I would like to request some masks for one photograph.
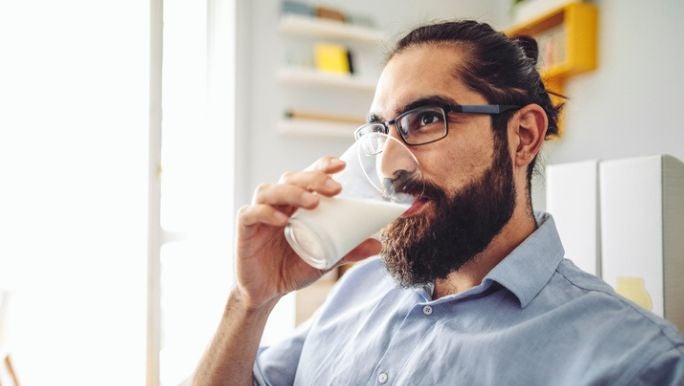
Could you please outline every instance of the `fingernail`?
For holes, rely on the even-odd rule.
[[[305,206],[309,206],[314,204],[316,203],[318,199],[314,194],[307,192],[306,192],[302,194],[301,199],[301,204]]]
[[[340,188],[340,184],[332,179],[327,179],[324,184],[324,188],[327,190],[336,190]]]
[[[329,164],[332,166],[336,166],[344,164],[344,161],[341,160],[336,158],[332,158],[331,160],[330,158]]]

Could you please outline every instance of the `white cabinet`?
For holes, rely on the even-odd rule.
[[[571,260],[581,269],[595,275],[600,276],[600,246],[598,192],[598,160],[552,165],[546,167],[547,211],[552,214],[556,223],[560,237],[563,243],[567,258]]]
[[[684,330],[684,236],[684,164],[671,156],[654,156],[603,162],[600,166],[601,225],[602,243],[602,269],[603,279],[623,294],[655,313],[677,324],[680,330]]]
[[[684,164],[669,155],[652,156],[606,161],[589,161],[547,166],[547,209],[554,217],[568,258],[572,260],[582,269],[601,277],[619,293],[652,312],[671,321],[684,331],[684,235]]]

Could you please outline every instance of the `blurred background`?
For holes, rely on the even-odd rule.
[[[684,3],[676,0],[640,1],[597,0],[590,2],[551,0],[294,1],[268,0],[32,1],[0,0],[0,360],[0,383],[30,385],[177,385],[191,374],[215,330],[233,280],[232,263],[234,214],[239,207],[249,202],[256,184],[276,181],[283,171],[302,169],[322,155],[338,155],[351,143],[353,128],[364,120],[385,56],[397,38],[422,23],[471,17],[511,34],[526,33],[538,37],[541,49],[540,66],[551,88],[567,96],[562,135],[546,144],[542,161],[547,165],[668,154],[684,160],[684,126],[681,119],[684,51]],[[339,271],[306,290],[287,297],[275,309],[264,336],[265,345],[283,338],[319,305]],[[547,210],[547,173],[542,171],[534,180],[534,207]],[[590,246],[600,256],[601,242],[593,238]],[[601,222],[591,217],[594,236]]]

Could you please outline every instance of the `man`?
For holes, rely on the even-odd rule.
[[[536,157],[547,134],[557,132],[557,115],[536,69],[536,44],[530,39],[510,39],[483,24],[467,21],[418,27],[399,42],[383,70],[371,108],[369,128],[403,139],[421,164],[425,188],[408,214],[384,229],[382,242],[367,240],[343,258],[342,263],[358,261],[375,254],[381,255],[359,264],[346,274],[314,317],[291,338],[275,346],[257,349],[267,316],[281,296],[311,283],[323,274],[298,258],[283,239],[283,228],[294,209],[316,207],[319,195],[334,196],[341,188],[329,176],[345,167],[339,160],[325,157],[308,170],[284,174],[278,184],[262,185],[256,190],[252,204],[239,211],[236,258],[237,282],[215,337],[195,375],[195,384],[351,385],[374,384],[421,385],[445,384],[450,385],[684,385],[684,342],[672,325],[619,297],[602,281],[579,270],[566,259],[551,216],[533,214],[530,199],[530,180]],[[423,130],[437,124],[438,130]]]

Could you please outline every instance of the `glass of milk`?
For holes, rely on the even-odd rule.
[[[333,197],[320,196],[319,206],[311,210],[300,208],[293,214],[284,230],[285,236],[290,245],[297,254],[310,265],[319,269],[327,269],[333,267],[344,255],[402,215],[422,192],[422,180],[418,163],[414,155],[401,141],[381,133],[371,133],[361,137],[339,158],[347,164],[342,171],[331,177],[342,185],[341,193]]]

